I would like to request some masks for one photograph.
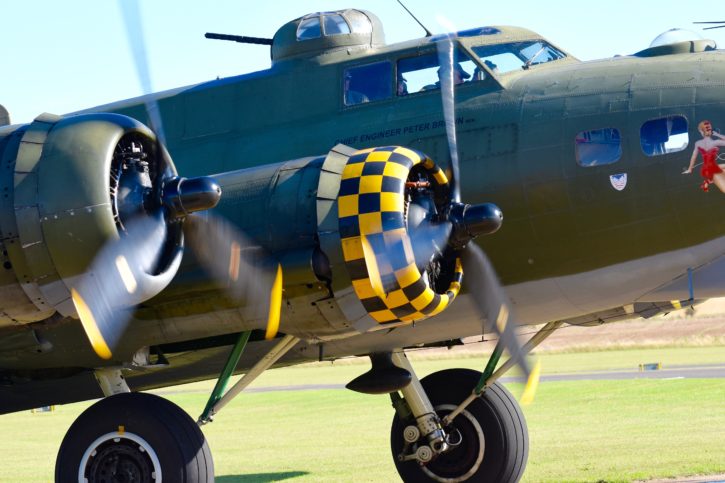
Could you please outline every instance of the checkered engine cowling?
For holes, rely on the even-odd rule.
[[[413,169],[420,164],[438,190],[448,188],[448,179],[441,169],[429,158],[422,153],[403,147],[391,146],[360,150],[350,156],[342,173],[338,202],[339,231],[341,238],[343,255],[355,292],[369,315],[380,324],[411,322],[438,314],[452,302],[460,289],[462,274],[460,259],[455,259],[454,275],[447,289],[438,294],[417,267],[410,236],[406,224],[406,183]]]

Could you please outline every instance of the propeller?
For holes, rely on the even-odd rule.
[[[455,120],[455,70],[459,68],[455,58],[456,48],[455,36],[450,34],[434,38],[438,49],[439,71],[442,105],[450,158],[448,176],[437,170],[430,160],[424,161],[423,166],[436,183],[424,179],[420,173],[411,175],[406,182],[406,222],[409,236],[401,237],[394,229],[380,237],[375,234],[361,236],[362,251],[373,291],[379,299],[399,301],[399,280],[392,274],[406,269],[411,251],[420,272],[426,272],[429,284],[446,287],[445,281],[450,281],[455,292],[457,271],[449,269],[460,260],[466,284],[482,319],[487,325],[486,330],[495,332],[515,363],[519,366],[527,379],[527,384],[521,401],[531,401],[538,380],[539,368],[531,369],[524,350],[515,333],[516,319],[512,304],[501,284],[490,261],[481,248],[472,241],[478,236],[492,233],[499,229],[503,219],[502,211],[492,203],[470,204],[461,201],[459,158]]]
[[[440,69],[440,79],[442,106],[450,155],[449,171],[451,188],[446,211],[446,220],[452,224],[451,234],[448,240],[448,247],[461,257],[465,281],[481,316],[486,322],[489,329],[496,333],[509,354],[523,372],[527,380],[526,388],[522,399],[531,400],[538,380],[538,368],[532,371],[526,357],[526,353],[515,332],[516,322],[513,306],[501,284],[490,261],[481,248],[473,242],[474,238],[482,234],[494,233],[500,226],[503,216],[498,207],[490,203],[472,205],[461,202],[459,156],[457,141],[455,119],[455,94],[454,71],[458,67],[455,56],[456,47],[455,34],[448,34],[441,37],[437,44]]]
[[[265,338],[269,340],[274,339],[279,329],[282,297],[283,278],[281,265],[268,255],[266,251],[246,236],[232,224],[222,218],[213,216],[208,212],[202,212],[187,217],[185,232],[195,253],[215,279],[223,284],[228,294],[233,300],[246,301],[255,301],[256,306],[268,308]]]
[[[111,347],[115,347],[130,318],[129,309],[139,303],[155,282],[148,275],[159,258],[167,232],[165,224],[156,219],[138,217],[128,224],[126,237],[107,244],[100,252],[83,278],[70,292],[83,326],[94,350],[102,359],[111,359]]]
[[[129,43],[129,49],[132,55],[138,79],[145,97],[144,102],[149,120],[149,125],[156,135],[159,143],[165,145],[165,137],[158,103],[154,97],[148,95],[153,92],[150,70],[147,55],[142,18],[138,0],[117,0],[123,18],[126,31],[126,37]]]
[[[119,0],[129,43],[144,96],[149,125],[154,135],[135,138],[116,147],[112,177],[112,196],[120,238],[106,244],[71,291],[72,299],[91,346],[100,358],[109,359],[127,328],[135,307],[160,292],[171,281],[179,266],[184,248],[184,234],[202,263],[217,281],[226,288],[231,298],[237,301],[253,301],[256,305],[268,308],[266,334],[267,339],[275,338],[279,327],[282,293],[282,267],[256,244],[229,223],[207,211],[217,205],[221,196],[221,187],[211,177],[184,178],[176,174],[164,145],[164,133],[158,103],[151,94],[152,90],[138,0]]]

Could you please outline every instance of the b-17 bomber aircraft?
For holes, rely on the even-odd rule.
[[[305,15],[282,26],[271,39],[210,35],[270,46],[272,63],[269,69],[122,101],[66,115],[40,114],[31,124],[11,125],[4,108],[0,130],[0,226],[3,268],[0,307],[0,413],[99,398],[69,429],[57,454],[56,481],[214,481],[212,457],[199,426],[208,422],[258,375],[272,367],[353,356],[370,357],[371,369],[348,384],[350,390],[390,396],[395,410],[391,431],[391,454],[403,481],[518,482],[525,470],[529,448],[527,427],[518,403],[497,379],[518,364],[534,390],[538,369],[526,355],[562,324],[591,325],[654,315],[725,294],[721,254],[725,251],[725,173],[717,158],[725,140],[725,54],[711,41],[679,29],[664,33],[647,48],[633,54],[584,63],[529,29],[492,25],[387,45],[380,20],[369,11],[351,9]],[[483,332],[500,340],[483,371],[448,369],[419,380],[404,352],[409,348],[451,346]],[[171,402],[144,390],[211,378],[219,381],[197,422]],[[514,331],[518,325],[545,325],[522,345]],[[222,390],[233,373],[246,374],[228,393]]]

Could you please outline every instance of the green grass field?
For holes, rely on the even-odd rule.
[[[675,379],[667,380],[583,381],[541,383],[535,404],[525,408],[531,439],[531,449],[525,482],[598,481],[610,482],[704,474],[725,473],[725,379]],[[287,392],[244,393],[203,429],[214,454],[218,482],[287,482],[398,481],[388,445],[392,409],[387,397],[362,395],[343,390],[310,390]],[[58,407],[55,412],[35,414],[24,412],[0,417],[0,481],[52,481],[54,457],[65,430],[89,402]],[[544,373],[636,368],[640,362],[661,362],[665,365],[725,362],[725,347],[634,350],[542,355]],[[364,364],[327,364],[268,371],[253,386],[266,386],[321,383],[344,383],[367,369]],[[195,416],[202,410],[212,383],[206,382],[158,391]],[[414,362],[419,375],[449,367],[471,367],[480,369],[485,360],[479,358],[423,360]],[[510,384],[510,390],[518,395],[520,385]]]

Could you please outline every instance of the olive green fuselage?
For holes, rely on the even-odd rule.
[[[456,88],[456,117],[461,166],[461,192],[465,203],[494,202],[504,211],[505,220],[500,232],[481,240],[506,285],[578,273],[707,242],[725,233],[725,207],[717,190],[706,194],[698,189],[699,175],[683,176],[698,135],[697,122],[708,118],[716,128],[725,122],[725,55],[721,51],[649,58],[623,57],[584,63],[552,63],[499,77],[500,85],[468,83]],[[180,172],[188,176],[216,173],[325,153],[339,141],[357,148],[385,145],[417,147],[445,167],[449,154],[438,90],[349,107],[343,106],[340,76],[346,64],[301,62],[257,73],[196,86],[161,100],[169,149]],[[640,148],[640,129],[646,121],[673,115],[683,115],[689,122],[689,146],[682,151],[651,157]],[[622,153],[621,160],[607,166],[581,167],[575,159],[575,138],[578,132],[613,127],[621,132]],[[609,175],[627,173],[627,185],[621,192],[613,188]],[[258,226],[285,224],[293,220],[268,219],[260,206]],[[411,52],[384,52],[379,59],[395,59]],[[143,105],[119,111],[143,117]]]

